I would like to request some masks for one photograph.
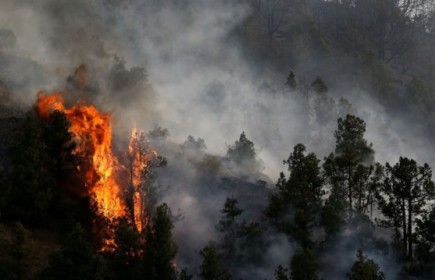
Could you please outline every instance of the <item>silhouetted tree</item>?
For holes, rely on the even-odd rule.
[[[68,179],[69,175],[75,169],[77,164],[75,161],[72,153],[75,147],[75,144],[72,140],[72,135],[69,131],[71,124],[64,113],[55,110],[44,123],[44,131],[43,133],[44,141],[47,145],[47,149],[50,157],[53,162],[55,170],[54,169],[57,185],[57,189],[61,188],[62,181]]]
[[[189,151],[198,152],[203,152],[207,149],[204,139],[200,138],[197,139],[197,140],[192,136],[190,134],[185,142],[184,141],[183,148]]]
[[[177,252],[177,248],[172,239],[172,231],[173,225],[171,219],[171,210],[165,203],[157,207],[155,215],[152,220],[151,224],[146,228],[145,245],[143,250],[144,270],[144,277],[148,279],[171,280],[176,279],[177,275],[173,261]]]
[[[253,6],[256,12],[260,15],[264,28],[268,35],[269,39],[272,39],[276,34],[280,32],[282,27],[285,16],[289,8],[289,6],[287,2],[283,0],[253,0]]]
[[[283,267],[284,266],[279,265],[275,270],[274,275],[276,280],[289,280],[288,271],[288,269]]]
[[[94,251],[87,239],[86,233],[78,223],[67,237],[63,243],[61,250],[52,256],[50,262],[50,266],[42,272],[41,279],[64,279],[66,280],[103,279],[103,268],[101,259]]]
[[[253,167],[257,165],[256,158],[256,154],[253,142],[247,138],[243,131],[239,138],[234,145],[228,147],[227,154],[228,157],[240,166]]]
[[[416,252],[416,258],[420,264],[420,270],[424,276],[428,279],[435,276],[435,270],[433,266],[435,262],[435,206],[432,206],[431,210],[423,214],[421,218],[416,221],[417,226],[416,229],[417,245],[415,250]]]
[[[199,275],[201,279],[208,280],[230,280],[231,278],[230,272],[225,268],[223,267],[222,260],[217,247],[214,243],[210,243],[199,252],[202,257],[202,262],[200,266],[200,271]]]
[[[49,149],[44,139],[44,127],[34,114],[29,113],[20,129],[22,133],[17,140],[16,146],[12,148],[12,169],[9,187],[6,191],[7,195],[7,208],[0,210],[5,218],[18,219],[26,223],[40,224],[47,220],[48,210],[52,201],[54,189],[56,185],[56,175],[54,171],[55,167],[50,156]]]
[[[325,230],[328,235],[333,235],[337,233],[346,222],[345,216],[346,210],[346,202],[343,198],[341,193],[339,192],[337,188],[332,188],[331,192],[328,197],[325,201],[324,205],[321,211],[321,223]]]
[[[295,90],[297,87],[296,75],[295,74],[293,71],[290,71],[288,76],[287,79],[286,84],[290,89]]]
[[[133,224],[129,223],[124,219],[120,219],[115,228],[114,244],[109,256],[111,260],[111,267],[117,278],[138,279],[140,270],[139,268],[140,262],[140,256],[142,249],[141,247],[140,236]]]
[[[356,255],[357,259],[353,265],[350,272],[347,276],[349,280],[385,280],[385,274],[381,271],[379,267],[373,260],[369,259],[364,255],[362,250],[358,250]]]
[[[399,162],[393,166],[386,164],[387,177],[383,186],[383,195],[379,197],[382,212],[387,219],[382,221],[382,225],[401,229],[403,246],[403,250],[409,259],[413,257],[413,247],[415,237],[413,231],[414,227],[419,216],[427,212],[427,206],[430,201],[434,199],[435,195],[435,189],[434,184],[431,179],[432,175],[431,169],[426,163],[422,166],[417,165],[416,160],[400,157]]]
[[[319,278],[317,274],[320,267],[319,261],[314,253],[310,250],[300,250],[296,252],[291,261],[291,268],[290,279],[295,280],[318,280]]]
[[[237,261],[238,257],[238,242],[241,238],[255,235],[258,230],[258,223],[253,223],[247,224],[245,220],[240,220],[240,217],[244,210],[238,207],[238,200],[232,197],[226,199],[224,207],[221,211],[221,218],[217,226],[218,230],[223,233],[222,244],[221,244],[224,251],[223,254],[227,263],[233,263]]]
[[[338,125],[337,129],[334,133],[336,140],[336,144],[335,153],[339,156],[347,156],[350,160],[358,162],[365,162],[372,163],[374,155],[374,151],[372,148],[372,144],[368,144],[366,139],[364,137],[366,130],[366,123],[361,119],[355,116],[351,115],[347,115],[344,119],[340,117],[337,121]]]
[[[356,210],[364,213],[367,209],[367,204],[368,196],[373,197],[372,193],[368,193],[375,191],[369,186],[378,186],[375,183],[379,178],[382,169],[377,165],[375,175],[372,179],[373,184],[369,184],[371,178],[376,167],[368,165],[372,163],[374,158],[374,152],[370,145],[364,137],[366,125],[362,119],[348,114],[345,119],[338,118],[338,128],[335,132],[336,144],[335,154],[330,154],[325,160],[323,167],[325,175],[338,198],[347,199],[348,209],[351,211]],[[369,201],[372,203],[373,199]]]
[[[229,234],[229,238],[234,239],[237,237],[238,225],[236,222],[236,218],[242,214],[244,210],[239,208],[238,205],[238,201],[237,199],[232,197],[233,198],[227,198],[224,205],[224,208],[220,211],[222,215],[218,225],[218,229],[223,232],[225,232],[228,236]]]
[[[321,78],[319,75],[311,84],[312,89],[317,93],[319,94],[323,94],[327,92],[328,90],[328,88],[325,83]]]
[[[282,173],[276,185],[276,192],[271,195],[268,207],[265,212],[268,217],[272,219],[273,223],[280,229],[288,233],[301,242],[304,248],[310,244],[310,229],[318,219],[317,215],[322,206],[323,182],[319,165],[319,161],[313,152],[305,156],[306,147],[302,144],[297,144],[288,159],[283,162],[287,164],[290,175],[288,181]],[[290,210],[290,206],[295,213],[293,219],[289,219],[288,214]]]

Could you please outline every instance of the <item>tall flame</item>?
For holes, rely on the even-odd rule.
[[[59,92],[48,95],[40,91],[37,96],[36,108],[40,117],[47,118],[52,111],[57,110],[65,114],[71,124],[70,130],[76,143],[76,147],[73,153],[84,156],[90,163],[90,167],[86,171],[85,180],[86,186],[96,203],[100,213],[109,219],[113,219],[125,216],[126,212],[126,207],[122,197],[120,185],[117,181],[115,174],[120,165],[117,159],[113,155],[111,149],[112,138],[111,129],[111,116],[106,113],[100,112],[95,106],[78,103],[70,108],[66,108],[64,104],[64,99]]]
[[[133,191],[133,214],[134,222],[139,231],[146,227],[149,221],[148,216],[144,215],[146,212],[146,198],[147,194],[143,186],[144,181],[147,179],[148,175],[145,171],[149,170],[149,166],[153,160],[157,158],[157,153],[149,149],[149,143],[144,141],[146,140],[143,132],[139,133],[136,129],[133,129],[130,140],[128,153],[130,161],[130,181]]]
[[[144,133],[133,129],[127,153],[129,164],[128,168],[122,165],[112,152],[112,119],[110,114],[99,111],[95,106],[79,102],[70,107],[66,106],[61,92],[56,92],[49,94],[40,91],[37,95],[36,110],[40,118],[47,119],[53,111],[59,111],[65,114],[71,125],[69,131],[72,135],[72,139],[76,144],[73,153],[83,160],[77,168],[83,174],[86,190],[97,209],[98,214],[106,218],[112,225],[117,223],[117,218],[125,218],[136,226],[140,233],[149,223],[147,203],[147,191],[145,186],[150,174],[149,170],[154,161],[159,158],[156,152],[151,149]],[[76,70],[74,75],[67,80],[75,83],[82,88],[88,83],[85,76],[87,66],[81,65]],[[113,227],[103,229],[106,235],[102,251],[112,250],[115,246]],[[126,170],[129,175],[126,177]]]

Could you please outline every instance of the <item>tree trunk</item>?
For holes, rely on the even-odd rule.
[[[61,165],[62,160],[61,159],[59,155],[56,160],[56,184],[57,184],[56,188],[56,192],[61,189],[62,174]]]
[[[412,259],[413,257],[412,237],[412,210],[411,208],[412,204],[410,198],[408,201],[408,255],[409,259]]]
[[[406,218],[405,201],[403,200],[401,201],[402,215],[402,221],[403,239],[403,250],[406,255],[407,249],[407,242],[408,240],[407,235]]]
[[[352,195],[353,194],[352,191],[353,187],[351,181],[351,168],[349,168],[348,173],[348,191],[349,195],[348,193],[349,199],[349,209],[351,213],[352,211],[353,206]]]

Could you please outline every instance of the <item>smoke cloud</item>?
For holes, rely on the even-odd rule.
[[[314,152],[321,158],[334,150],[335,142],[333,135],[337,117],[349,112],[354,112],[365,120],[368,128],[366,138],[373,143],[377,161],[395,163],[400,155],[412,157],[419,162],[433,164],[435,152],[427,151],[430,141],[412,119],[392,117],[382,106],[362,92],[336,87],[327,92],[331,101],[327,117],[317,115],[315,108],[326,104],[315,95],[306,98],[302,92],[291,90],[284,84],[289,72],[277,73],[258,62],[248,60],[241,42],[237,40],[237,30],[252,13],[252,6],[244,1],[147,1],[131,0],[122,2],[107,0],[89,1],[45,0],[39,1],[5,0],[0,2],[0,29],[12,31],[17,41],[4,47],[0,59],[5,66],[0,72],[0,78],[14,94],[13,99],[21,106],[31,106],[38,90],[54,90],[67,87],[78,96],[85,93],[96,103],[114,114],[116,138],[121,140],[115,146],[125,143],[125,135],[134,126],[148,131],[158,126],[168,129],[170,135],[163,139],[151,140],[161,155],[168,159],[168,167],[157,171],[157,182],[164,191],[161,199],[169,203],[175,215],[181,215],[175,225],[175,237],[180,250],[179,262],[183,266],[193,267],[199,263],[199,251],[208,241],[222,238],[215,228],[226,197],[233,196],[238,197],[243,208],[247,209],[242,218],[248,220],[261,220],[269,189],[284,168],[282,162],[297,143],[305,143],[309,152]],[[280,264],[287,266],[295,248],[286,237],[276,234],[264,241],[267,246],[263,259],[268,261],[257,267],[242,267],[237,276],[255,279],[273,278],[273,269]],[[243,131],[255,144],[258,159],[262,161],[264,169],[244,171],[238,170],[225,160],[225,153]],[[80,64],[86,65],[87,89],[79,89],[74,84],[74,77],[66,80]],[[205,146],[197,150],[186,148],[185,140],[190,136],[203,138]],[[351,109],[342,110],[338,101],[344,96],[351,104]],[[304,78],[314,80],[318,73],[303,71]],[[356,247],[350,246],[346,259],[353,259]],[[351,264],[345,264],[343,270],[348,270]]]

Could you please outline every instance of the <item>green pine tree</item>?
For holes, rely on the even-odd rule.
[[[171,220],[171,211],[165,202],[156,208],[156,212],[151,223],[146,229],[144,250],[143,254],[144,265],[143,269],[145,278],[150,280],[154,279],[165,280],[176,280],[177,274],[173,261],[177,253],[177,247],[172,239],[172,234],[173,224]]]
[[[86,233],[78,223],[65,239],[59,252],[55,253],[51,258],[49,267],[41,273],[41,279],[48,280],[54,280],[58,279],[69,280],[103,279],[104,271],[104,267],[100,256],[97,255],[87,239]]]
[[[369,259],[364,255],[362,250],[357,250],[357,259],[353,265],[350,272],[347,276],[349,280],[385,280],[385,274],[381,271],[379,267],[373,260]]]
[[[199,275],[201,279],[206,280],[230,280],[231,276],[230,272],[225,268],[223,267],[222,260],[217,247],[214,243],[210,243],[199,252],[202,258],[202,262],[200,267],[200,271]]]
[[[317,274],[320,267],[319,261],[316,256],[315,253],[308,249],[300,250],[296,252],[291,261],[291,267],[290,280],[318,280],[319,278]]]

